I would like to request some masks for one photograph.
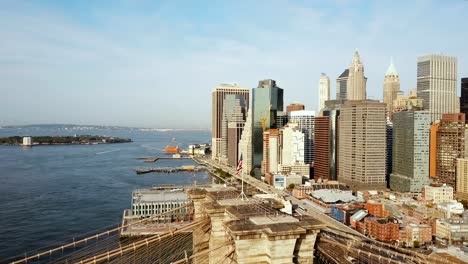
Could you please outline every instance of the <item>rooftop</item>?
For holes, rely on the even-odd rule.
[[[335,203],[342,202],[346,203],[355,201],[360,202],[364,202],[364,199],[355,196],[350,192],[337,189],[319,189],[321,190],[316,190],[311,192],[311,196],[317,199],[319,199],[326,203]]]
[[[182,189],[166,190],[157,190],[145,189],[141,189],[133,192],[132,197],[132,204],[139,203],[163,202],[170,201],[184,201],[188,200],[187,195]]]

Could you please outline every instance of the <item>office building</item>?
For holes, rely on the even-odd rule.
[[[461,158],[457,159],[456,181],[456,185],[457,195],[459,198],[468,199],[468,159],[464,158]]]
[[[238,84],[232,83],[234,84],[222,84],[214,89],[212,92],[212,159],[220,160],[222,149],[222,123],[223,117],[224,101],[227,95],[240,95],[243,97],[245,104],[245,112],[247,112],[249,105],[249,88],[241,88]]]
[[[253,136],[252,140],[253,144],[253,164],[254,168],[260,168],[263,157],[263,132],[272,128],[277,128],[278,125],[277,120],[277,111],[283,111],[283,89],[279,88],[274,80],[268,79],[259,81],[258,87],[253,89],[252,111],[253,115]]]
[[[390,186],[390,175],[392,171],[393,163],[393,124],[389,119],[389,117],[387,117],[386,134],[386,172],[385,177],[388,189]]]
[[[288,166],[296,164],[304,164],[305,160],[305,148],[304,150],[305,135],[299,127],[298,124],[293,121],[287,124],[283,129],[282,134],[282,151],[281,164],[284,166]]]
[[[337,180],[339,172],[339,158],[338,154],[339,146],[339,124],[340,110],[345,101],[346,100],[330,100],[325,102],[325,108],[323,111],[323,115],[329,117],[329,138],[330,142],[329,149],[329,156],[330,160],[329,165],[329,180]]]
[[[278,166],[280,162],[281,155],[280,153],[281,149],[280,134],[280,129],[271,129],[263,132],[263,158],[261,167],[262,169],[262,174],[264,175],[268,173],[278,173]]]
[[[288,122],[288,116],[286,112],[282,111],[278,111],[277,114],[277,128],[281,128],[285,126]]]
[[[249,176],[253,168],[253,155],[252,132],[252,113],[249,109],[243,131],[238,145],[239,151],[239,155],[238,159],[242,158],[243,164],[242,169],[242,173]]]
[[[393,164],[392,173],[390,177],[390,189],[401,192],[420,192],[423,186],[430,184],[429,171],[430,118],[430,113],[427,111],[420,111],[409,110],[394,113],[393,128]]]
[[[454,197],[454,188],[445,184],[441,184],[433,183],[434,184],[424,186],[422,190],[422,198],[426,201],[430,201],[436,204],[453,201]]]
[[[364,75],[364,67],[361,61],[360,56],[357,49],[354,54],[353,60],[349,68],[349,73],[347,81],[347,93],[346,100],[366,100],[366,87],[367,79]]]
[[[305,137],[304,140],[304,162],[311,165],[314,160],[314,129],[315,111],[302,110],[300,111],[294,111],[289,113],[289,121],[297,123],[298,129],[303,132]]]
[[[330,120],[330,116],[324,116],[320,117],[315,117],[315,148],[314,173],[314,177],[316,180],[320,178],[323,179],[330,179]]]
[[[433,129],[432,133],[435,134],[435,138],[431,138],[431,145],[430,154],[433,158],[430,160],[436,164],[431,164],[432,168],[435,165],[435,173],[431,174],[437,182],[446,184],[456,188],[456,176],[457,158],[465,158],[465,116],[462,112],[457,114],[443,114],[439,124],[432,125],[431,129]]]
[[[349,69],[345,69],[341,75],[337,78],[336,83],[336,100],[346,100],[347,98],[347,85],[349,74]]]
[[[460,106],[460,112],[465,114],[465,117],[468,113],[468,77],[466,78],[462,78],[461,81],[461,89]]]
[[[286,108],[286,114],[289,115],[289,113],[293,111],[298,111],[306,109],[304,108],[306,107],[302,104],[296,102],[294,103],[289,104]]]
[[[244,126],[246,118],[246,110],[247,108],[245,104],[244,97],[238,94],[229,94],[225,96],[223,108],[222,132],[221,145],[221,155],[220,159],[222,162],[231,166],[236,166],[238,161],[238,145]]]
[[[457,107],[457,93],[456,89],[457,79],[457,58],[455,57],[440,55],[429,55],[418,57],[417,64],[417,97],[424,99],[424,109],[429,111],[431,114],[431,121],[433,122],[440,119],[443,114],[452,113],[456,113],[460,110]]]
[[[385,177],[386,147],[386,104],[373,100],[353,100],[345,102],[341,109],[339,125],[339,173],[338,180],[348,185],[354,190],[385,189],[386,187]]]
[[[400,82],[398,73],[393,63],[393,61],[391,61],[390,65],[385,75],[383,87],[383,93],[384,103],[386,103],[387,107],[387,115],[392,121],[393,105],[394,100],[396,100],[400,90]]]
[[[325,101],[331,100],[330,99],[330,80],[328,76],[324,73],[322,73],[320,77],[319,84],[319,111],[320,113],[323,109],[325,105]]]

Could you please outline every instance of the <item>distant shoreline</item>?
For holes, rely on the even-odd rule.
[[[102,136],[81,135],[79,136],[35,136],[31,137],[25,136],[18,136],[6,137],[0,138],[0,145],[13,146],[23,146],[27,147],[40,146],[63,145],[94,145],[107,144],[128,143],[133,142],[131,139],[114,137]]]

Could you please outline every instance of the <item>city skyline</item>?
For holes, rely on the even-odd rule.
[[[186,4],[182,6],[169,2],[148,3],[123,1],[114,3],[102,2],[89,4],[49,1],[38,3],[23,1],[0,3],[0,33],[6,41],[0,43],[0,112],[0,126],[48,123],[56,123],[146,127],[209,128],[211,107],[198,102],[209,102],[209,91],[223,82],[236,81],[243,87],[254,88],[260,79],[274,79],[285,91],[284,105],[297,101],[305,105],[307,110],[318,110],[318,81],[322,71],[330,77],[332,99],[335,92],[335,80],[351,62],[353,51],[358,48],[368,79],[367,88],[368,98],[382,100],[382,86],[389,59],[393,57],[400,76],[401,90],[405,92],[416,87],[417,57],[429,54],[445,54],[458,58],[457,94],[460,95],[460,78],[468,76],[467,51],[463,44],[463,15],[468,9],[467,1],[454,1],[449,4],[434,1],[410,3],[377,2],[362,1],[355,3],[337,1],[307,4],[276,2],[260,3]],[[282,20],[265,20],[258,13],[281,14]],[[436,20],[426,15],[436,11],[438,15]],[[427,24],[433,34],[427,34]],[[350,40],[343,45],[341,38]]]

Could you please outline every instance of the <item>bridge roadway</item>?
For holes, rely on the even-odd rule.
[[[245,183],[250,185],[265,193],[272,194],[284,199],[305,209],[306,210],[297,210],[300,214],[312,216],[313,217],[327,225],[329,228],[351,234],[358,237],[365,238],[365,236],[357,231],[346,225],[330,217],[313,207],[308,205],[295,197],[281,190],[279,190],[253,177],[249,176],[245,176],[243,180]],[[212,160],[196,158],[198,163],[204,164],[209,167],[219,168],[229,173],[238,179],[242,181],[242,175],[235,175],[235,169],[231,167],[217,162]]]

